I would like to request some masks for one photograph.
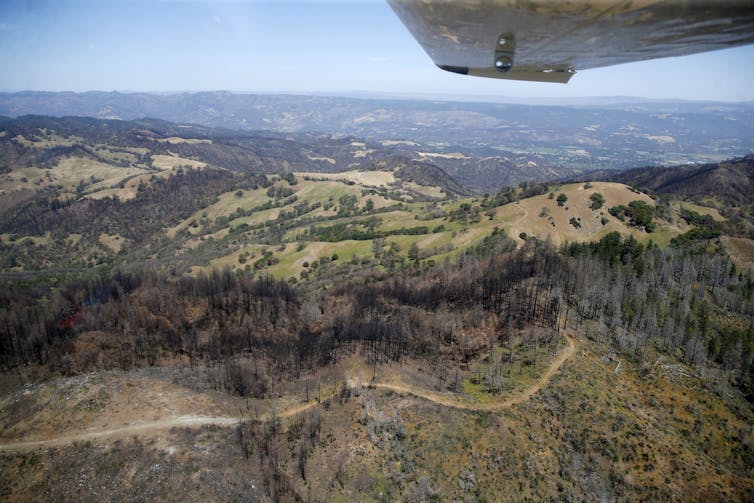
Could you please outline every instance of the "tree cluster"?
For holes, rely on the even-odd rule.
[[[718,373],[754,398],[754,284],[750,272],[739,273],[729,259],[707,253],[693,253],[681,248],[658,249],[612,232],[596,243],[565,246],[561,251],[532,238],[520,249],[511,252],[511,239],[499,230],[454,263],[370,273],[315,295],[280,281],[239,276],[228,269],[192,277],[172,277],[150,270],[126,273],[116,271],[98,278],[75,281],[57,289],[16,285],[0,292],[0,364],[4,370],[28,365],[63,373],[85,372],[96,368],[130,368],[181,359],[215,368],[218,386],[238,394],[265,395],[279,376],[297,377],[303,370],[329,364],[354,351],[361,351],[371,362],[416,358],[460,364],[479,357],[512,332],[529,326],[555,330],[563,324],[588,321],[593,336],[607,340],[639,362],[651,357],[653,348],[664,351],[708,374]]]

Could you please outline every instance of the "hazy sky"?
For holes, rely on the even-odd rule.
[[[630,96],[737,101],[754,99],[754,46],[579,72],[568,85],[526,83],[458,76],[438,70],[385,2],[376,0],[286,2],[282,1],[212,1],[0,0],[0,91],[57,90],[182,91],[215,90],[263,92],[332,93],[361,92],[449,94],[467,96],[558,97],[589,96]]]

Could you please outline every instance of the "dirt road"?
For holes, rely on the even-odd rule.
[[[86,431],[45,440],[28,441],[0,444],[0,451],[32,450],[43,447],[55,447],[69,444],[79,441],[86,441],[114,437],[122,438],[130,435],[150,433],[169,429],[173,427],[192,427],[206,425],[217,425],[226,426],[238,423],[238,418],[226,417],[210,417],[189,415],[163,419],[163,420],[131,424],[115,428],[96,431]]]
[[[154,421],[134,423],[115,428],[96,431],[84,431],[74,434],[41,440],[22,441],[0,444],[0,451],[25,451],[43,448],[63,446],[80,441],[88,441],[109,438],[121,438],[137,434],[150,436],[175,427],[194,427],[206,425],[231,426],[238,424],[240,417],[217,417],[186,415]],[[559,353],[543,375],[531,386],[502,401],[482,404],[466,403],[462,398],[415,387],[401,383],[374,382],[370,383],[349,380],[349,386],[363,385],[413,395],[440,405],[467,410],[488,411],[501,410],[526,401],[547,385],[552,377],[575,352],[575,343],[571,335],[566,335],[567,347]],[[279,411],[276,417],[285,418],[295,416],[318,404],[315,400]],[[261,419],[268,418],[269,414],[261,417]]]
[[[550,379],[575,352],[575,342],[571,336],[565,335],[568,346],[556,357],[543,375],[531,386],[520,391],[503,401],[481,404],[468,403],[457,397],[415,387],[401,383],[385,383],[379,382],[371,383],[364,383],[364,385],[370,385],[375,388],[391,390],[396,392],[410,394],[446,406],[468,410],[485,411],[492,411],[501,410],[526,401],[548,384]]]

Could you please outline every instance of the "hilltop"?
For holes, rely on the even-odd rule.
[[[754,226],[751,218],[754,201],[754,156],[750,155],[713,164],[689,165],[675,168],[661,167],[649,167],[633,169],[618,173],[604,171],[592,173],[588,178],[608,180],[624,183],[670,202],[678,212],[681,220],[705,228],[708,235],[723,234],[720,238],[723,247],[740,266],[748,267],[754,264]]]

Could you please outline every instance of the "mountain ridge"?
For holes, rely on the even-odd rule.
[[[375,142],[405,140],[434,145],[451,153],[459,147],[477,157],[529,155],[534,162],[565,168],[573,166],[583,170],[636,167],[645,165],[719,161],[754,151],[754,120],[751,105],[744,103],[670,102],[632,102],[621,104],[582,105],[575,102],[570,106],[387,99],[367,99],[303,95],[237,94],[226,92],[206,92],[171,94],[127,93],[63,93],[36,92],[32,93],[0,93],[0,114],[15,116],[31,113],[54,115],[83,115],[104,118],[132,119],[145,116],[157,117],[179,123],[190,123],[241,130],[274,130],[280,132],[317,132],[327,134],[345,134]]]

